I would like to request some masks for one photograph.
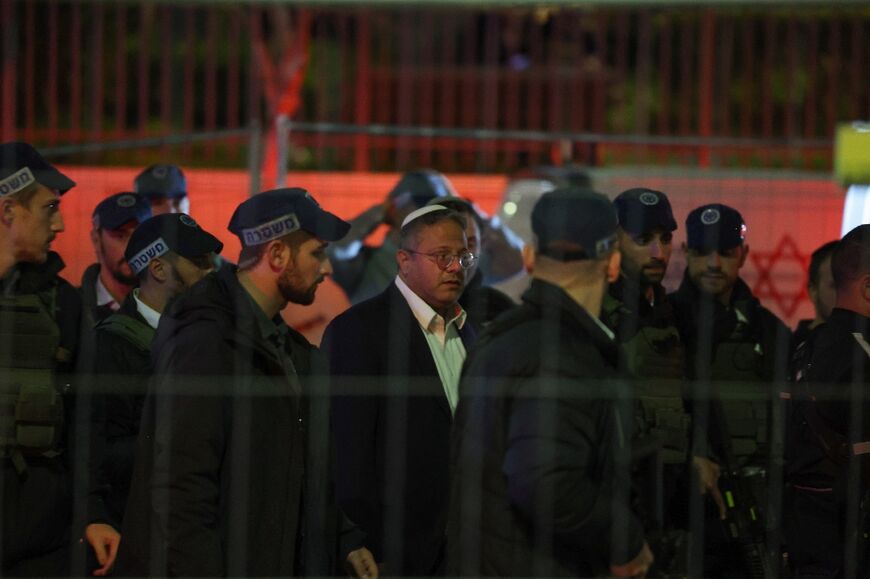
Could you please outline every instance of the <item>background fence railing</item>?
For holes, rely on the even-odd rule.
[[[832,135],[837,122],[868,116],[870,99],[863,68],[870,59],[870,12],[861,6],[739,7],[638,7],[470,8],[452,7],[306,8],[252,4],[11,0],[2,3],[2,75],[0,135],[49,145],[239,128],[258,118],[267,127],[279,112],[301,122],[569,132],[625,137],[624,143],[552,143],[515,139],[492,141],[391,135],[296,133],[290,162],[299,168],[397,170],[429,164],[447,171],[503,171],[568,157],[591,164],[645,163],[743,167],[830,168]],[[171,152],[186,164],[244,166],[246,141],[181,145]],[[776,146],[726,148],[667,142],[674,136],[780,140]],[[111,161],[143,164],[157,152],[117,152]]]

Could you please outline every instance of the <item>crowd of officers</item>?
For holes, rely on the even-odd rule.
[[[535,241],[517,251],[509,234],[432,170],[405,174],[383,202],[349,223],[324,210],[310,193],[297,187],[263,192],[239,204],[227,226],[243,246],[236,265],[221,257],[222,243],[190,218],[184,174],[174,165],[152,165],[137,177],[132,191],[109,196],[94,208],[91,238],[98,259],[75,289],[58,275],[64,263],[49,245],[64,228],[59,203],[75,184],[25,143],[0,144],[0,453],[2,460],[2,576],[432,576],[799,577],[864,577],[868,574],[870,417],[864,391],[870,365],[870,224],[861,226],[812,254],[808,287],[817,315],[793,333],[754,296],[739,274],[749,255],[746,223],[737,209],[719,203],[697,207],[684,219],[686,271],[675,293],[663,288],[678,225],[666,194],[646,188],[629,189],[612,201],[586,187],[560,187],[537,200],[530,218]],[[281,319],[286,304],[310,305],[326,276],[333,276],[354,304],[330,323],[318,349]],[[519,303],[489,283],[498,277],[529,277]],[[382,223],[390,229],[379,247],[364,241]]]

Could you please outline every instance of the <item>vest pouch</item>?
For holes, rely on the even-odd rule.
[[[684,464],[688,458],[690,434],[690,417],[686,411],[682,396],[682,381],[676,380],[652,379],[654,380],[638,380],[634,383],[635,393],[640,403],[641,415],[639,419],[641,432],[646,432],[660,440],[662,444],[662,459],[665,464]]]

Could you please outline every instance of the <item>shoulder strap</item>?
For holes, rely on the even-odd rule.
[[[151,348],[151,344],[155,334],[155,330],[148,325],[130,316],[118,313],[114,313],[109,316],[98,324],[94,329],[102,329],[126,340],[131,343],[144,352],[149,352]]]

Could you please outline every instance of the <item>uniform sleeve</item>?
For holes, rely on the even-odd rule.
[[[366,334],[346,319],[339,318],[327,328],[322,343],[322,349],[328,359],[333,388],[338,390],[332,401],[333,430],[335,434],[336,456],[336,497],[339,505],[350,520],[366,534],[366,545],[373,553],[377,560],[382,560],[382,533],[383,525],[378,504],[378,494],[376,471],[376,441],[378,416],[380,405],[379,398],[375,396],[356,396],[350,394],[350,390],[358,386],[351,381],[355,378],[363,378],[358,387],[363,388],[371,387],[373,377],[378,373],[374,356],[367,355]]]
[[[223,576],[224,560],[220,531],[219,501],[221,465],[226,443],[227,403],[220,390],[228,385],[215,381],[214,376],[232,376],[231,368],[226,367],[233,359],[233,354],[217,336],[221,335],[220,327],[210,322],[198,322],[178,333],[174,341],[156,356],[157,380],[154,390],[156,413],[153,435],[153,467],[149,488],[155,526],[167,545],[167,569],[170,576]]]
[[[519,388],[528,395],[518,395],[512,405],[508,428],[508,446],[503,468],[507,481],[510,500],[532,526],[543,525],[557,542],[566,547],[586,553],[610,553],[609,564],[622,564],[628,562],[640,552],[644,540],[641,526],[626,504],[611,494],[611,482],[606,474],[597,472],[602,462],[595,457],[613,450],[608,437],[615,419],[612,408],[604,402],[577,399],[569,400],[532,395],[536,390],[535,380],[528,379]]]

